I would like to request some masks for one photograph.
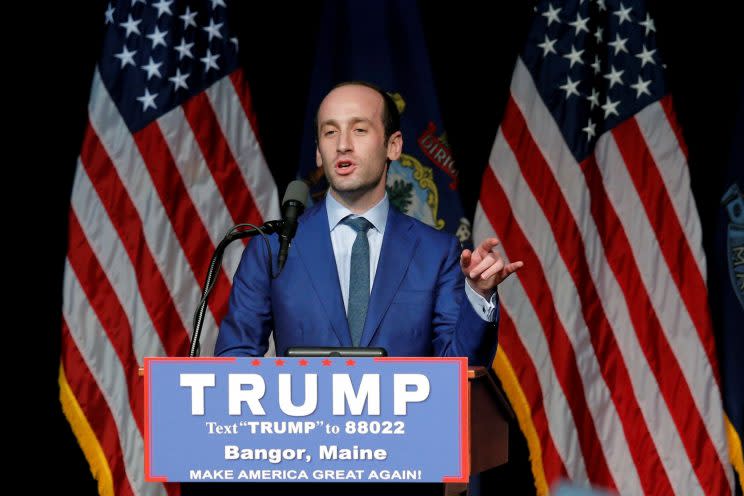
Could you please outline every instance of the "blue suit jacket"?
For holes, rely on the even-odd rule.
[[[473,309],[465,294],[464,279],[459,264],[460,246],[454,236],[436,230],[398,211],[391,204],[360,346],[384,347],[390,356],[467,356],[472,365],[491,365],[497,342],[498,306],[494,324],[483,321]],[[320,201],[302,215],[283,272],[273,281],[269,276],[266,244],[259,238],[253,240],[246,249],[234,278],[228,313],[221,324],[215,350],[216,356],[263,356],[267,349],[269,334],[273,329],[277,355],[283,355],[290,346],[352,346],[330,235],[325,201]],[[277,270],[278,237],[270,236],[274,274]]]

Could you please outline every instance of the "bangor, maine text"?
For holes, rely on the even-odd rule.
[[[224,451],[224,460],[266,460],[270,463],[277,464],[287,460],[303,460],[307,462],[312,461],[312,456],[303,448],[249,448],[232,445],[226,445]],[[361,448],[356,445],[350,447],[340,447],[336,445],[318,445],[318,458],[322,460],[386,460],[388,456],[386,449],[376,448]]]

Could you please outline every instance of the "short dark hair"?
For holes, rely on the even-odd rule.
[[[386,144],[389,139],[395,132],[400,131],[400,113],[395,102],[391,96],[377,85],[364,81],[353,80],[336,84],[326,95],[338,88],[345,86],[357,85],[366,87],[371,89],[378,93],[383,98],[383,110],[382,119],[384,127],[384,136]],[[315,115],[314,124],[316,131],[316,142],[319,130],[318,126],[318,108]]]

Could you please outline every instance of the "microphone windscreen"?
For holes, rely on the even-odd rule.
[[[304,205],[305,205],[308,197],[309,191],[308,185],[304,181],[300,180],[295,180],[290,182],[286,189],[284,197],[282,201],[282,206],[289,201],[296,201]]]

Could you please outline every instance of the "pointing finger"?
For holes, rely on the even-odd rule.
[[[472,254],[471,250],[467,249],[466,249],[462,251],[460,261],[461,267],[465,268],[469,266],[471,262]]]
[[[517,261],[506,265],[505,270],[506,276],[507,276],[517,271],[523,267],[524,263],[521,261]]]
[[[501,242],[496,238],[494,237],[491,238],[488,238],[483,241],[479,247],[479,249],[485,251],[485,252],[489,252],[496,246]]]

